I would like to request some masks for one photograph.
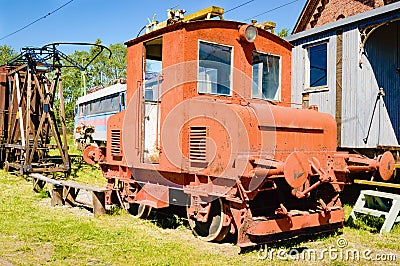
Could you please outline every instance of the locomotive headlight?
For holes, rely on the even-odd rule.
[[[248,42],[253,43],[257,37],[258,33],[257,29],[255,26],[251,25],[247,24],[249,25],[244,25],[240,26],[239,31],[240,38],[243,40],[245,40]]]

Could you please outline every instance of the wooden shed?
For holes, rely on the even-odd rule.
[[[292,52],[292,102],[318,106],[320,111],[331,114],[336,117],[338,128],[338,147],[361,150],[366,154],[373,154],[378,149],[398,149],[400,136],[400,36],[400,3],[389,3],[385,1],[381,5],[375,4],[380,1],[340,1],[340,5],[332,5],[331,1],[308,1],[296,26],[294,34],[285,38],[295,46]],[[353,10],[356,14],[348,16],[342,15],[349,10],[348,2],[375,2],[367,4],[368,9],[365,13],[363,9]],[[320,7],[322,2],[328,2],[324,7]],[[316,2],[314,7],[309,6],[311,2]],[[338,16],[331,15],[334,10]]]

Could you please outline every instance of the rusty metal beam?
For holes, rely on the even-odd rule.
[[[400,184],[391,183],[379,182],[375,181],[363,180],[355,179],[354,182],[356,184],[370,185],[375,186],[385,187],[396,188],[400,188]]]
[[[4,91],[4,100],[0,100],[0,114],[5,118],[0,120],[0,160],[5,164],[7,169],[12,168],[18,169],[20,174],[36,172],[61,172],[68,173],[70,169],[70,161],[68,153],[67,134],[61,72],[61,67],[73,67],[83,70],[98,56],[104,51],[108,51],[111,57],[111,51],[103,45],[86,43],[64,43],[54,43],[46,45],[41,48],[35,48],[29,47],[23,48],[21,54],[6,65],[0,68],[1,80],[1,87]],[[83,66],[58,49],[59,45],[81,45],[98,47],[99,51]],[[60,114],[61,126],[57,124],[54,102],[56,98],[56,92],[60,97]],[[48,155],[48,149],[55,149],[59,151],[62,163],[51,161],[55,158]],[[50,146],[51,136],[55,139],[56,145]],[[53,74],[51,82],[49,74]]]
[[[0,148],[5,150],[5,159],[7,166],[17,169],[22,173],[35,172],[41,171],[48,172],[69,171],[70,166],[68,152],[65,119],[65,111],[61,113],[62,127],[63,129],[61,137],[56,121],[54,104],[55,94],[58,89],[62,90],[62,86],[60,82],[61,74],[59,69],[54,70],[54,76],[49,89],[46,84],[50,83],[46,76],[47,71],[37,69],[33,72],[29,67],[19,68],[19,72],[14,70],[14,75],[8,75],[12,87],[8,88],[11,92],[9,97],[7,138]],[[43,155],[43,151],[47,152],[49,150],[50,134],[51,132],[56,142],[55,148],[59,150],[63,166],[57,166],[54,164],[44,165],[40,163],[40,159],[50,160],[50,156]]]

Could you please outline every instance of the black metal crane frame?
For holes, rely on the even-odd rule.
[[[0,67],[0,160],[7,170],[11,168],[18,170],[20,174],[24,174],[36,172],[43,173],[51,173],[58,172],[69,173],[71,168],[67,142],[67,134],[62,83],[61,68],[66,67],[74,67],[83,71],[102,53],[107,50],[111,58],[111,51],[101,44],[60,42],[48,44],[40,48],[25,47],[21,53],[4,66]],[[99,47],[97,53],[83,66],[59,49],[59,45],[78,45]],[[59,108],[59,120],[56,119],[55,110]],[[60,106],[55,106],[55,98],[59,98]]]

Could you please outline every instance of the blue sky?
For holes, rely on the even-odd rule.
[[[212,5],[223,7],[226,11],[249,1],[250,0],[238,0],[232,1],[224,0],[212,1],[206,0],[198,1],[170,0],[172,1],[160,0],[141,1],[133,0],[74,0],[72,2],[53,14],[25,29],[11,36],[0,41],[0,45],[8,44],[18,52],[22,47],[31,46],[40,47],[47,43],[64,41],[75,42],[93,42],[99,37],[105,45],[113,43],[124,42],[135,37],[143,26],[147,23],[147,19],[156,14],[158,22],[166,19],[166,10],[173,7],[186,10],[188,14]],[[61,6],[71,0],[22,0],[16,1],[0,0],[0,38],[21,28]],[[293,3],[254,18],[260,22],[268,20],[277,23],[277,30],[288,28],[292,30],[304,5],[307,0],[298,0]],[[257,15],[267,11],[294,1],[295,0],[254,0],[249,3],[224,15],[225,20],[233,20],[244,21]]]

